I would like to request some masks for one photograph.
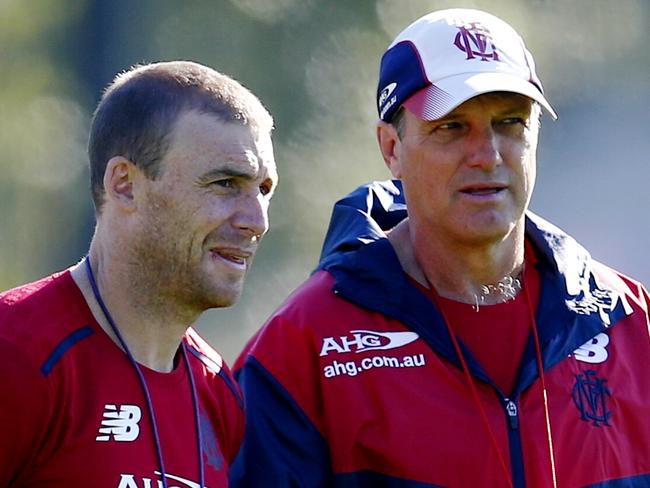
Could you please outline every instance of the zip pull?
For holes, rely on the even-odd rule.
[[[517,430],[519,426],[518,415],[518,408],[515,402],[507,398],[504,399],[505,403],[505,407],[508,417],[510,429]]]

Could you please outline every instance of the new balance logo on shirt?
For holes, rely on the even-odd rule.
[[[141,418],[141,411],[139,407],[134,405],[124,405],[118,406],[111,404],[106,404],[96,441],[108,441],[112,439],[116,441],[134,441],[138,436],[140,431],[138,423]]]

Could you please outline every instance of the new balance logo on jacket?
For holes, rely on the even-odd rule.
[[[118,406],[111,404],[106,404],[96,441],[107,441],[111,440],[133,442],[139,435],[140,429],[138,424],[141,418],[141,411],[139,407],[135,405],[124,405]]]

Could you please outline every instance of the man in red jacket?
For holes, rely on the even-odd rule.
[[[595,261],[575,240],[528,210],[536,176],[536,151],[542,109],[555,118],[555,112],[544,96],[532,57],[518,34],[502,20],[477,10],[453,9],[431,13],[410,24],[393,42],[382,57],[377,94],[379,148],[395,180],[368,184],[336,203],[318,270],[277,311],[246,348],[235,367],[246,397],[247,435],[231,474],[235,486],[312,487],[533,487],[650,487],[650,400],[648,296],[642,285]]]
[[[186,487],[227,487],[229,465],[241,443],[245,423],[241,397],[222,359],[190,326],[206,308],[231,306],[241,294],[244,278],[260,241],[268,228],[268,208],[277,178],[271,143],[272,118],[257,98],[235,80],[197,63],[177,61],[140,66],[118,76],[103,95],[92,121],[89,148],[91,182],[97,224],[88,255],[78,265],[40,280],[0,294],[0,383],[4,392],[0,406],[0,487],[99,487],[103,488]]]

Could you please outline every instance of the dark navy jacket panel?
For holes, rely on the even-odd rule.
[[[438,485],[402,479],[368,470],[362,470],[351,473],[343,473],[335,475],[335,488],[355,488],[362,487],[385,488],[444,488]]]
[[[231,483],[244,487],[285,487],[296,486],[323,487],[332,485],[332,474],[329,468],[329,455],[327,445],[322,436],[280,383],[253,357],[248,357],[245,367],[235,372],[235,377],[245,391],[245,410],[257,412],[254,416],[247,416],[247,435],[230,472]],[[289,464],[282,457],[285,450],[300,458],[300,463],[292,463],[293,469],[288,468]],[[269,438],[282,440],[283,444],[282,449],[266,445]]]
[[[643,476],[638,476],[619,479],[611,480],[606,481],[590,485],[584,488],[646,488],[650,487],[650,475],[641,475]]]

